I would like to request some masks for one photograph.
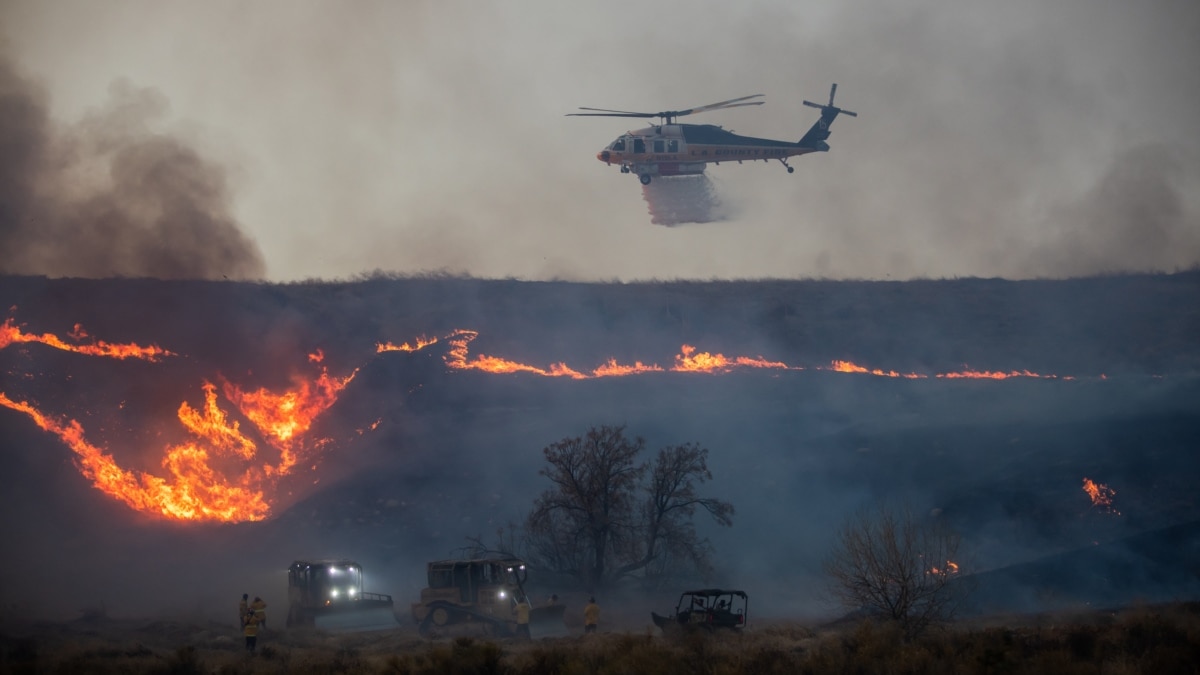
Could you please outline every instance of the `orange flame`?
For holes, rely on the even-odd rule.
[[[270,513],[270,500],[266,495],[279,477],[289,474],[306,452],[321,451],[331,439],[317,439],[305,446],[305,438],[317,417],[332,406],[359,370],[344,377],[332,377],[323,365],[318,376],[310,379],[294,377],[292,388],[275,392],[262,387],[250,392],[225,379],[220,392],[280,455],[276,464],[260,460],[258,446],[218,404],[217,387],[204,381],[204,405],[197,410],[184,401],[178,411],[179,421],[194,441],[166,447],[162,462],[167,478],[122,469],[113,458],[85,440],[83,427],[76,420],[58,420],[39,411],[28,401],[15,401],[0,391],[0,404],[30,416],[39,427],[56,435],[77,454],[80,470],[97,488],[140,511],[186,520],[250,521],[263,519]],[[623,376],[654,372],[726,373],[739,368],[800,370],[804,368],[759,357],[735,356],[700,351],[685,343],[669,368],[637,361],[627,366],[611,358],[590,371],[580,371],[560,362],[542,368],[495,356],[469,354],[468,346],[479,334],[472,330],[457,330],[442,338],[419,337],[409,344],[377,343],[376,353],[388,351],[414,352],[444,340],[450,344],[444,359],[450,369],[498,373],[529,373],[543,376],[582,379]],[[135,358],[154,361],[174,354],[160,347],[95,341],[88,344],[70,344],[51,334],[24,334],[11,318],[0,325],[0,349],[18,343],[39,342],[63,350],[118,359]],[[850,361],[836,360],[823,370],[897,378],[922,379],[930,375],[862,367]],[[1006,379],[1014,377],[1057,378],[1026,371],[997,372],[965,370],[932,376],[947,379],[969,378]],[[1084,478],[1084,487],[1097,505],[1110,506],[1114,491]],[[67,336],[79,343],[90,337],[78,323]],[[956,574],[958,565],[948,560],[944,569],[932,568],[932,573]],[[319,349],[308,356],[310,363],[323,364],[326,356]],[[232,461],[233,474],[226,475]],[[368,428],[378,428],[379,419]]]
[[[1086,477],[1083,477],[1083,489],[1089,496],[1093,506],[1102,507],[1108,512],[1119,514],[1113,506],[1113,501],[1116,491],[1110,488],[1106,485],[1097,483]]]
[[[258,445],[219,407],[216,387],[207,381],[203,383],[204,404],[199,410],[183,401],[178,410],[179,423],[194,440],[165,448],[162,464],[166,477],[121,468],[113,457],[88,441],[81,423],[72,419],[64,421],[43,413],[28,401],[17,401],[0,391],[0,405],[28,415],[40,428],[59,437],[77,456],[80,472],[100,490],[139,511],[181,520],[260,521],[269,514],[270,504],[266,494],[272,479],[287,474],[296,463],[302,439],[317,416],[331,406],[357,371],[343,378],[331,377],[323,366],[315,379],[294,378],[294,387],[279,393],[262,388],[248,393],[229,381],[224,382],[224,394],[280,454],[278,463],[249,464],[258,458]],[[74,346],[51,334],[25,335],[9,318],[0,328],[0,350],[15,343],[36,342],[78,353],[119,359],[136,358],[154,361],[173,353],[158,347],[100,342]],[[89,336],[78,323],[68,336],[79,342]],[[308,356],[311,363],[323,363],[325,354],[318,350]]]
[[[61,350],[91,355],[121,359],[134,358],[155,362],[166,356],[173,356],[173,353],[154,345],[142,346],[134,343],[124,344],[117,344],[99,341],[86,345],[74,345],[65,342],[53,334],[47,333],[41,335],[25,334],[9,317],[0,327],[0,349],[4,349],[12,344],[38,342]],[[79,324],[75,324],[72,332],[67,335],[80,341],[88,336]]]
[[[246,418],[253,422],[280,452],[280,464],[276,467],[265,465],[266,472],[287,475],[298,460],[297,449],[301,436],[309,430],[316,417],[335,403],[340,393],[357,374],[357,369],[344,378],[331,377],[323,367],[321,373],[315,380],[310,381],[297,377],[293,379],[295,387],[278,393],[262,388],[252,392],[247,392],[230,382],[224,382],[223,392],[226,398],[232,402]]]
[[[80,470],[99,489],[136,510],[185,520],[252,521],[264,519],[269,510],[261,489],[254,486],[254,472],[245,474],[235,483],[210,468],[208,451],[194,442],[170,448],[161,465],[172,475],[170,480],[142,472],[123,470],[113,458],[86,440],[82,426],[76,420],[62,421],[44,415],[27,402],[12,400],[0,391],[0,405],[29,415],[40,428],[56,435],[76,453]],[[203,416],[184,405],[180,411],[181,419],[186,415],[191,432],[204,434],[207,427],[214,429],[217,450],[243,451],[249,441],[238,433],[236,424],[229,427],[215,405],[215,390],[209,385],[206,389],[206,412]]]
[[[610,358],[603,364],[589,371],[582,371],[560,362],[544,368],[490,355],[470,356],[468,344],[478,337],[478,331],[459,328],[443,338],[451,345],[445,359],[448,366],[456,370],[477,370],[498,374],[529,373],[549,377],[568,377],[574,379],[585,379],[634,375],[652,372],[664,372],[727,373],[739,368],[755,368],[799,371],[805,368],[763,358],[743,356],[727,357],[723,354],[698,351],[696,347],[684,343],[671,368],[667,368],[638,361],[631,365],[623,365]],[[1073,380],[1073,376],[1044,375],[1027,370],[1006,372],[969,369],[932,375],[864,367],[847,360],[833,360],[830,366],[815,368],[835,372],[907,379],[985,379],[1000,380],[1021,377],[1032,378]],[[377,353],[388,351],[400,351],[413,352],[439,342],[438,338],[420,337],[412,344],[377,343]]]
[[[1045,375],[1032,372],[1028,370],[1004,372],[996,371],[984,371],[964,370],[966,371],[952,372],[939,374],[935,377],[949,379],[988,379],[1001,380],[1019,377],[1047,379],[1055,379],[1059,376],[1053,375]]]
[[[849,361],[838,360],[834,360],[830,369],[836,372],[849,373],[860,373],[895,378],[918,379],[924,379],[928,377],[922,374],[912,373],[903,374],[896,371],[884,371],[880,369],[868,369]]]
[[[381,343],[377,343],[377,353],[381,353],[389,351],[394,351],[415,352],[438,342],[438,337],[430,338],[423,336],[414,339],[414,343],[410,344],[407,342],[397,345],[391,342]]]
[[[681,353],[675,357],[675,365],[671,370],[679,372],[727,372],[738,367],[769,368],[786,370],[790,367],[786,363],[769,361],[760,357],[755,358],[741,356],[730,359],[719,353],[697,352],[695,347],[685,344],[681,348]]]
[[[952,561],[946,561],[945,566],[940,568],[936,566],[931,567],[927,572],[927,574],[948,576],[959,573],[959,565]]]

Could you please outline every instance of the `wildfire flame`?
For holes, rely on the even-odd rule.
[[[1091,500],[1093,506],[1102,508],[1108,512],[1120,514],[1113,506],[1113,501],[1116,491],[1103,484],[1097,483],[1086,477],[1083,477],[1083,490],[1087,493]]]
[[[166,356],[173,356],[173,353],[154,345],[142,346],[134,343],[120,344],[97,341],[91,344],[81,345],[70,344],[50,333],[38,335],[24,333],[11,317],[0,325],[0,350],[13,344],[39,342],[61,350],[119,359],[135,358],[155,362]],[[77,341],[89,337],[79,324],[75,324],[72,331],[68,335]]]
[[[27,415],[42,429],[59,437],[76,455],[80,471],[98,489],[138,511],[159,514],[167,518],[197,521],[258,521],[270,513],[269,493],[278,477],[288,474],[300,458],[303,435],[308,432],[317,416],[330,407],[358,370],[345,377],[332,377],[322,365],[317,378],[294,377],[292,388],[279,392],[262,388],[249,392],[225,380],[221,392],[280,455],[274,464],[259,456],[259,445],[221,408],[215,384],[203,382],[204,405],[197,409],[184,401],[176,416],[192,441],[166,446],[161,464],[166,477],[122,468],[114,458],[88,440],[81,422],[45,414],[27,400],[15,400],[0,391],[0,405]],[[0,333],[0,349],[19,342],[40,342],[56,348],[110,358],[140,358],[153,361],[172,353],[156,346],[122,345],[99,341],[90,345],[71,345],[51,334],[25,335],[8,320]],[[309,361],[319,365],[325,358],[319,350],[309,355]],[[87,335],[77,324],[70,336],[80,341]],[[320,448],[324,441],[315,441],[314,446]]]
[[[911,373],[903,374],[896,371],[884,371],[880,369],[869,369],[849,361],[837,360],[833,360],[831,370],[836,372],[869,374],[879,376],[895,378],[918,379],[924,379],[928,376],[915,373]]]
[[[159,514],[171,518],[189,520],[217,520],[222,521],[261,520],[269,511],[262,489],[253,485],[253,472],[246,474],[237,483],[226,479],[210,467],[208,450],[194,442],[169,448],[162,464],[172,476],[170,480],[150,474],[123,470],[111,456],[86,440],[82,425],[76,420],[62,421],[43,414],[26,401],[14,401],[0,391],[0,404],[30,416],[40,428],[56,435],[76,453],[80,470],[100,490],[139,511]],[[210,426],[215,430],[217,451],[245,451],[247,440],[238,433],[237,425],[228,426],[215,406],[215,392],[210,386],[207,390],[206,414],[196,413],[184,404],[180,411],[181,420],[198,432]]]
[[[936,566],[931,567],[927,572],[927,574],[948,576],[959,573],[959,565],[952,561],[946,561],[945,566],[940,568]]]
[[[306,439],[316,418],[331,407],[359,370],[342,377],[331,376],[324,365],[324,353],[318,350],[307,356],[320,370],[315,377],[294,376],[290,387],[280,392],[263,388],[249,391],[222,377],[219,393],[257,433],[248,435],[221,405],[216,384],[206,381],[202,384],[204,404],[196,409],[185,400],[178,409],[179,422],[193,440],[166,447],[161,463],[166,477],[123,469],[111,455],[89,442],[79,421],[44,414],[31,401],[14,399],[0,391],[0,405],[27,415],[42,429],[59,437],[77,456],[80,470],[97,488],[137,510],[180,520],[259,521],[269,516],[274,483],[311,454],[329,445],[330,439]],[[639,361],[624,365],[612,357],[590,370],[578,369],[561,362],[539,367],[492,355],[470,355],[468,345],[479,336],[477,331],[461,329],[442,337],[422,337],[398,345],[390,342],[377,344],[376,353],[391,351],[415,352],[443,341],[450,345],[443,359],[450,370],[476,370],[491,373],[528,373],[542,376],[585,379],[667,372],[719,374],[739,369],[805,370],[760,356],[728,356],[703,351],[684,343],[669,367]],[[39,335],[25,332],[10,318],[0,325],[0,349],[16,344],[37,342],[61,350],[108,358],[158,361],[175,353],[154,345],[123,344],[92,340],[79,323],[67,334],[74,344],[49,333]],[[959,379],[1058,378],[1025,370],[1006,372],[966,370],[932,375],[864,367],[847,360],[836,360],[818,370],[906,379],[944,378]],[[1084,478],[1084,487],[1097,505],[1110,506],[1113,490]],[[260,441],[279,454],[276,462],[260,456]],[[958,566],[949,560],[944,569],[933,568],[933,573],[956,574]],[[378,428],[379,419],[368,428]]]
[[[377,353],[381,353],[389,351],[415,352],[438,342],[438,338],[434,337],[430,338],[422,336],[414,339],[414,343],[410,344],[406,342],[399,345],[390,342],[377,344]]]
[[[293,378],[294,388],[276,393],[263,388],[248,393],[230,382],[224,382],[223,391],[226,398],[234,404],[245,417],[256,425],[281,454],[279,466],[264,465],[264,470],[269,474],[287,475],[297,462],[297,445],[301,438],[310,428],[317,416],[335,403],[340,393],[357,373],[357,369],[344,378],[331,377],[323,367],[320,375],[312,381],[297,377]],[[310,361],[319,362],[323,359],[319,352],[310,355]]]
[[[471,357],[468,345],[479,336],[477,331],[459,328],[443,338],[451,346],[444,359],[448,367],[457,370],[476,370],[498,374],[528,373],[549,377],[564,377],[582,379],[634,375],[655,372],[727,373],[740,368],[753,368],[800,371],[806,368],[760,357],[743,356],[727,357],[723,354],[698,351],[694,346],[683,343],[670,368],[636,361],[633,365],[624,365],[611,358],[590,371],[577,369],[560,362],[543,368],[500,357],[483,354]],[[847,360],[833,360],[829,366],[816,366],[815,370],[908,379],[980,379],[1001,380],[1015,378],[1053,379],[1074,380],[1074,376],[1042,374],[1027,370],[1005,372],[967,369],[930,375],[913,372],[906,373],[862,366]],[[436,337],[420,337],[409,343],[395,344],[390,342],[376,344],[376,353],[392,351],[415,352],[442,341]]]

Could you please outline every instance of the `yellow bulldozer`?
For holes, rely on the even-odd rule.
[[[361,565],[351,560],[296,560],[289,568],[288,608],[287,627],[313,627],[337,632],[381,630],[399,626],[393,610],[393,601],[390,595],[362,591],[363,577]]]
[[[526,596],[524,585],[527,578],[527,565],[518,558],[478,558],[479,559],[433,561],[427,564],[428,586],[421,591],[420,600],[412,605],[412,615],[422,635],[429,635],[433,630],[459,624],[479,624],[489,635],[500,637],[514,635],[516,628],[516,603]],[[565,606],[561,604],[534,604],[531,600],[530,633],[534,638],[566,634]]]

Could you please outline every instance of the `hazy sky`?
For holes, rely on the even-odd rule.
[[[499,1],[213,2],[6,0],[0,7],[4,57],[44,104],[46,138],[56,157],[8,170],[21,177],[35,164],[41,178],[0,214],[0,239],[10,251],[0,271],[60,275],[132,274],[261,277],[272,280],[345,278],[374,270],[403,273],[443,270],[479,276],[584,280],[765,277],[894,278],[960,276],[1053,277],[1126,270],[1173,270],[1200,264],[1200,6],[1195,0],[1024,0],[829,1]],[[580,106],[652,111],[693,106],[750,94],[764,94],[767,105],[695,116],[689,122],[720,124],[742,134],[797,140],[817,117],[801,100],[824,100],[833,81],[839,83],[838,104],[861,114],[835,122],[830,153],[798,158],[791,176],[778,164],[709,166],[728,220],[669,228],[652,224],[638,181],[598,162],[594,154],[637,120],[564,117]],[[121,206],[155,171],[139,169],[79,197],[81,175],[117,173],[110,123],[101,142],[87,136],[102,120],[132,113],[142,140],[171,138],[168,154],[195,170],[163,188],[188,194],[157,217],[154,237],[137,237],[137,255],[171,264],[83,264],[77,244],[72,258],[53,247],[120,238],[121,227],[141,230],[146,209]],[[104,237],[84,238],[103,189],[110,189]],[[190,250],[203,250],[204,264],[185,265]],[[86,174],[81,155],[103,160]]]

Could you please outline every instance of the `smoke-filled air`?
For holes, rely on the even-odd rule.
[[[479,672],[696,672],[697,657],[718,672],[962,672],[1158,672],[1194,671],[1200,577],[1200,134],[1200,3],[1170,0],[702,2],[147,1],[9,0],[0,4],[0,503],[6,570],[0,577],[0,670],[19,672],[446,672],[439,664],[492,664]],[[764,152],[731,146],[699,161],[671,144],[701,145],[758,139]],[[656,154],[663,166],[621,164],[636,154]]]
[[[1189,2],[920,2],[902,7],[873,2],[624,2],[504,5],[452,2],[275,3],[25,2],[4,3],[5,154],[4,271],[26,273],[270,279],[350,278],[365,271],[469,273],[478,276],[578,280],[795,277],[904,279],[961,276],[1047,278],[1127,271],[1175,271],[1198,263],[1200,73],[1199,10]],[[796,158],[790,176],[777,162],[709,165],[721,208],[700,227],[653,227],[659,210],[640,196],[636,179],[594,159],[599,149],[645,120],[566,117],[581,106],[640,111],[679,109],[761,92],[766,105],[698,114],[680,121],[719,125],[742,135],[796,141],[818,117],[802,100],[822,101],[834,81],[840,85],[838,103],[860,114],[833,124],[829,151]]]

